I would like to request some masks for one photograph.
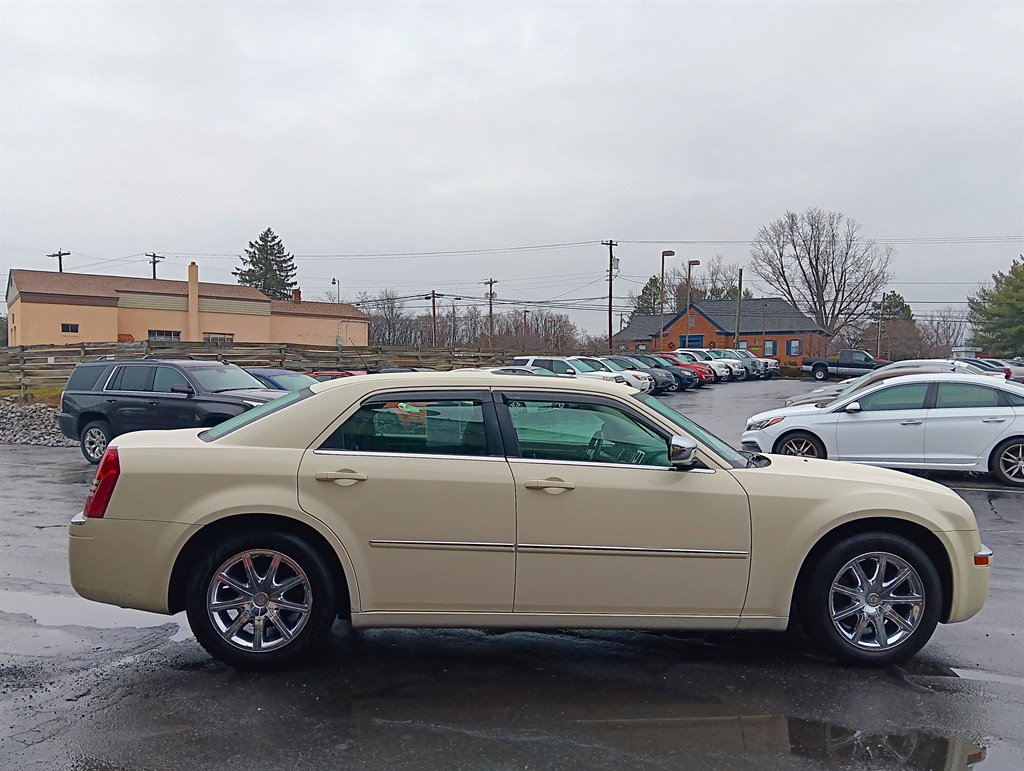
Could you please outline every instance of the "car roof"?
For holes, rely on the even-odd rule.
[[[544,382],[543,389],[550,390],[606,393],[622,395],[624,387],[631,392],[637,390],[621,384],[588,378],[574,379],[559,379],[557,387],[552,385],[553,381],[545,379],[539,380],[535,375],[522,375],[500,374],[481,370],[461,369],[444,372],[417,372],[376,374],[372,376],[374,390],[421,388],[427,390],[450,388],[498,388],[506,390],[521,386],[525,389],[537,389],[540,382]],[[357,387],[362,388],[367,378],[359,378],[357,383],[352,383],[353,377],[334,381],[323,381],[309,387],[315,393],[320,393],[329,389]]]
[[[275,368],[253,367],[245,367],[246,370],[253,373],[258,373],[267,375],[280,374],[306,374],[285,368]]]
[[[898,384],[925,382],[957,382],[1003,388],[1024,393],[1024,385],[984,375],[979,375],[967,373],[945,372],[933,372],[896,376],[883,380],[884,384],[890,386]]]

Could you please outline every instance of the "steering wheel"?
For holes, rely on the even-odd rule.
[[[593,460],[599,453],[603,445],[603,429],[598,429],[591,438],[584,453],[584,459],[588,461]]]

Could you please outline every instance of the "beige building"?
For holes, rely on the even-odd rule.
[[[9,346],[90,342],[143,341],[296,343],[329,346],[366,346],[368,337],[368,317],[350,304],[301,301],[300,290],[294,290],[292,300],[272,300],[253,287],[199,282],[197,264],[189,264],[187,281],[11,269],[7,291]]]

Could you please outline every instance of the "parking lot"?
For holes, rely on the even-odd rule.
[[[940,626],[931,642],[906,666],[880,671],[840,667],[784,634],[715,635],[655,632],[492,632],[457,630],[378,630],[354,632],[338,622],[328,651],[304,669],[258,674],[239,672],[211,660],[192,638],[182,617],[167,618],[78,600],[67,583],[66,520],[81,508],[93,470],[77,450],[0,445],[3,496],[0,535],[0,766],[21,769],[88,769],[259,768],[877,768],[954,769],[959,768],[1018,769],[1024,755],[1024,492],[1001,487],[984,477],[950,475],[940,479],[970,503],[995,557],[989,602],[978,616],[962,625]],[[726,383],[666,396],[665,401],[737,446],[747,416],[781,404],[784,397],[814,387],[805,381]]]

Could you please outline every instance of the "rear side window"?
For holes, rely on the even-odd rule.
[[[151,391],[152,378],[155,367],[149,366],[123,366],[116,372],[110,390],[127,391]]]
[[[87,391],[95,389],[100,377],[108,368],[100,365],[94,365],[92,366],[78,366],[72,373],[66,386],[66,390],[71,391]]]
[[[936,408],[971,408],[994,407],[1000,406],[999,392],[994,389],[976,385],[960,383],[939,383],[936,401]]]
[[[396,401],[364,405],[329,437],[319,449],[402,454],[406,453],[481,456],[489,455],[482,406],[480,402],[473,400],[439,400],[435,401]]]

